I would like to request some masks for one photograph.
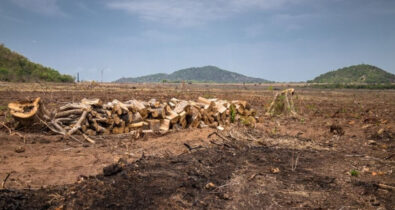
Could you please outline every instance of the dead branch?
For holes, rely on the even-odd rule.
[[[7,173],[7,174],[4,180],[3,181],[1,187],[2,185],[2,189],[5,189],[5,186],[6,182],[10,176],[11,174],[12,173]]]
[[[96,142],[87,136],[88,135],[82,134],[85,140],[93,144],[97,143]]]
[[[77,130],[81,128],[81,123],[85,120],[88,113],[88,112],[86,109],[82,114],[76,125],[74,125],[74,127],[66,133],[68,134],[66,135],[71,135],[77,131]]]

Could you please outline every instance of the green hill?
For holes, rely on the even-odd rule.
[[[371,65],[363,64],[359,65],[355,65],[328,72],[319,76],[312,80],[307,81],[313,83],[364,83],[371,84],[376,83],[374,84],[383,83],[395,83],[395,75],[385,71],[377,67]]]
[[[133,78],[122,78],[115,81],[115,82],[120,83],[145,82],[157,82],[166,81],[171,82],[184,81],[205,82],[228,83],[260,83],[271,82],[264,79],[250,77],[237,73],[221,69],[217,67],[213,66],[205,66],[203,67],[195,67],[179,70],[174,72],[170,74],[166,74],[162,73]]]
[[[57,82],[73,82],[74,78],[69,75],[62,75],[57,71],[51,68],[42,66],[42,65],[34,63],[30,61],[25,57],[17,53],[12,51],[6,47],[2,44],[0,44],[0,81],[21,82],[34,82],[38,81]]]

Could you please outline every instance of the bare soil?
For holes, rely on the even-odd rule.
[[[83,144],[52,134],[44,129],[19,129],[11,133],[0,125],[0,182],[8,176],[0,195],[0,208],[7,209],[60,209],[78,209],[82,208],[103,209],[107,208],[126,209],[191,209],[252,209],[281,208],[392,209],[395,204],[395,177],[393,173],[395,162],[394,140],[395,130],[395,91],[323,90],[296,88],[295,105],[300,117],[292,118],[286,116],[266,117],[264,112],[276,92],[264,85],[211,85],[149,84],[116,85],[104,84],[91,87],[87,84],[71,85],[45,84],[24,84],[0,83],[0,106],[4,107],[11,101],[41,96],[51,109],[72,101],[77,101],[85,97],[105,100],[152,99],[167,100],[173,97],[184,99],[195,99],[199,96],[248,100],[257,111],[261,117],[255,128],[248,128],[242,125],[234,125],[215,136],[215,129],[191,129],[175,131],[162,136],[149,135],[137,140],[127,135],[92,136],[97,143],[93,145],[87,142]],[[1,121],[9,121],[3,107]]]

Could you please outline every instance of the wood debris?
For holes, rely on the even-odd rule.
[[[53,132],[69,136],[76,134],[82,134],[85,140],[90,142],[95,143],[89,136],[107,134],[138,133],[165,133],[172,129],[187,128],[197,128],[212,127],[222,130],[224,125],[244,119],[255,119],[255,112],[246,101],[230,101],[199,97],[197,102],[193,101],[181,100],[173,98],[168,102],[162,102],[152,99],[147,102],[133,99],[125,102],[114,100],[105,104],[99,99],[83,99],[78,103],[69,103],[52,112],[48,112],[38,98],[31,102],[23,103],[14,102],[9,104],[10,112],[15,119],[25,119],[36,118]]]

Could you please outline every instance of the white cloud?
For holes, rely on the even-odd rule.
[[[106,4],[109,8],[114,9],[123,10],[144,20],[147,20],[155,22],[166,23],[174,25],[191,26],[229,17],[235,14],[246,12],[252,10],[267,10],[280,8],[291,3],[297,3],[304,0],[112,0]]]
[[[57,3],[57,0],[11,0],[12,2],[22,8],[41,14],[45,15],[56,16],[56,15],[65,16],[65,15],[60,9]]]

